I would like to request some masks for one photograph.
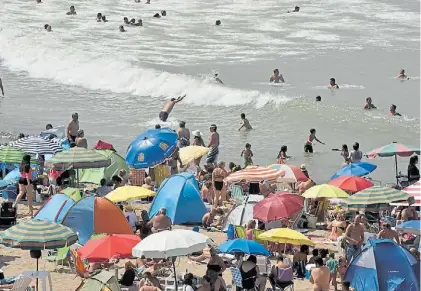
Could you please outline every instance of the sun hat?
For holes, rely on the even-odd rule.
[[[300,169],[302,170],[306,170],[306,165],[305,164],[301,164]]]
[[[203,137],[202,136],[203,134],[198,130],[193,130],[195,131],[192,131],[193,136]]]

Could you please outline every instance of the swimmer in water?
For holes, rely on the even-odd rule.
[[[150,4],[150,0],[147,0],[145,4]]]
[[[127,31],[123,28],[125,27],[121,25],[120,27],[119,25],[119,31],[121,32],[125,32]]]
[[[139,19],[137,23],[136,22],[135,26],[143,26],[143,22],[142,19]]]
[[[162,16],[166,16],[167,15],[165,10],[162,10],[161,13]]]
[[[47,32],[51,32],[52,31],[52,27],[50,25],[46,24],[45,23],[44,27]]]
[[[316,102],[321,102],[321,96],[316,96]]]
[[[159,13],[155,13],[153,17],[156,18],[161,18],[161,15]]]
[[[36,0],[36,2],[37,4],[42,3],[41,0]]]
[[[216,20],[215,24],[216,26],[220,26],[221,25],[221,21],[220,20]]]
[[[403,80],[407,80],[410,78],[408,78],[406,74],[405,76],[405,70],[403,69],[401,69],[398,76],[397,77],[398,79]]]
[[[394,116],[402,116],[400,113],[396,112],[396,110],[397,106],[393,104],[390,106],[390,108],[389,115]]]
[[[186,96],[187,95],[182,95],[184,96],[180,96],[177,98],[173,98],[168,102],[164,105],[164,107],[160,113],[159,112],[159,117],[161,121],[166,122],[166,121],[168,118],[168,117],[175,105],[177,103],[183,100]]]
[[[75,7],[74,6],[70,6],[70,11],[65,14],[67,15],[76,15]]]
[[[330,78],[330,81],[328,87],[330,89],[339,89],[339,87],[336,83],[336,82],[335,78]]]
[[[246,117],[244,113],[240,113],[242,114],[240,116],[242,120],[242,124],[241,127],[237,130],[239,131],[243,128],[247,129],[245,130],[249,130],[253,129],[249,121]]]
[[[366,99],[366,103],[364,107],[364,109],[368,110],[373,109],[377,109],[377,107],[376,106],[372,104],[372,100],[371,97],[367,97]]]
[[[218,77],[218,73],[215,73],[214,76],[215,81],[221,84],[224,84],[220,78]]]
[[[102,20],[102,13],[97,13],[97,22],[101,22]]]
[[[0,77],[0,89],[1,91],[3,97],[4,95],[4,90],[2,82],[2,80]]]
[[[131,25],[135,25],[136,24],[136,20],[133,18],[131,19],[129,24]]]
[[[102,19],[103,22],[108,22],[108,20],[107,20],[105,15],[103,15],[101,19]]]
[[[280,74],[278,69],[276,69],[273,71],[273,75],[271,76],[269,81],[272,83],[281,83],[279,82],[283,83],[285,82],[283,77],[282,74]]]
[[[294,10],[292,11],[290,12],[298,12],[299,12],[300,8],[299,6],[295,6]],[[289,13],[291,13],[289,12],[291,11],[286,12]]]
[[[127,17],[125,17],[123,18],[124,24],[130,24],[130,22],[129,22]]]

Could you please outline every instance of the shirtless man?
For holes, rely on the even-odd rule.
[[[403,69],[401,69],[398,76],[396,77],[399,79],[403,81],[403,80],[407,80],[409,79],[405,73],[405,70]]]
[[[178,143],[180,148],[185,147],[190,145],[190,133],[189,129],[184,126],[186,125],[185,121],[180,121],[179,126],[179,127],[177,130],[178,139]]]
[[[339,87],[336,83],[336,82],[335,78],[330,78],[329,84],[328,87],[330,89],[339,89]]]
[[[210,131],[211,133],[209,138],[209,142],[207,146],[210,150],[207,155],[206,160],[207,163],[216,163],[219,152],[219,146],[220,142],[219,137],[219,133],[217,133],[217,126],[213,123],[210,127]]]
[[[377,234],[377,238],[380,239],[389,239],[393,240],[394,239],[399,245],[400,243],[400,241],[398,233],[394,230],[391,229],[391,227],[390,223],[386,222],[382,224],[382,230]]]
[[[306,142],[304,146],[304,151],[306,152],[313,153],[313,140],[315,140],[320,143],[324,145],[325,144],[316,137],[316,131],[313,127],[313,129],[310,129],[310,135],[308,137]]]
[[[163,110],[159,113],[159,117],[161,121],[166,122],[166,121],[168,118],[168,117],[175,105],[177,103],[181,101],[185,98],[186,95],[182,95],[184,96],[180,96],[177,98],[173,98],[168,102],[165,104]]]
[[[74,113],[73,115],[72,113],[72,120],[68,123],[66,131],[67,137],[70,142],[75,142],[79,129],[78,113]]]
[[[329,287],[330,277],[330,271],[328,267],[324,266],[322,258],[319,257],[315,259],[316,268],[311,269],[310,283],[314,284],[313,285],[313,290],[316,291],[329,291],[330,285]]]
[[[158,215],[157,215],[150,220],[147,225],[151,228],[154,233],[165,230],[170,230],[171,228],[172,223],[170,218],[167,216],[166,215],[166,208],[161,208]]]
[[[402,221],[417,220],[418,218],[417,212],[415,210],[413,206],[408,206],[407,208],[402,211],[402,216],[401,214],[402,220]]]
[[[1,78],[0,79],[0,89],[2,93],[3,97],[4,95],[4,90]]]
[[[66,13],[66,15],[76,15],[75,7],[74,6],[70,6],[70,8],[69,12]]]
[[[283,83],[285,82],[283,77],[282,74],[280,74],[278,69],[276,69],[273,71],[273,75],[271,76],[269,81],[274,83],[281,83],[279,82]]]
[[[397,106],[393,104],[390,106],[390,110],[389,115],[394,116],[402,116],[400,113],[396,112]]]
[[[348,243],[346,247],[346,259],[350,262],[352,257],[353,257],[359,252],[364,241],[364,228],[361,224],[360,217],[360,215],[358,215],[354,218],[354,222],[350,224],[347,228],[345,232],[345,238]]]
[[[242,124],[240,128],[237,130],[239,131],[243,128],[247,129],[245,130],[249,130],[253,129],[249,122],[249,121],[246,117],[244,113],[241,113]]]

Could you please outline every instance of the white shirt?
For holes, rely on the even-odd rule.
[[[363,156],[362,152],[358,150],[356,151],[354,150],[349,153],[349,157],[348,158],[350,159],[351,163],[353,163],[360,162]]]
[[[194,291],[194,289],[189,285],[183,285],[183,291]]]

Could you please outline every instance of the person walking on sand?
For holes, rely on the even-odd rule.
[[[66,131],[67,137],[69,141],[74,143],[76,140],[76,139],[79,129],[78,113],[73,113],[72,116],[72,120],[68,123]]]
[[[218,156],[219,152],[219,145],[220,143],[219,134],[217,131],[217,127],[215,124],[211,124],[210,129],[211,134],[209,138],[209,144],[206,146],[211,149],[210,150],[207,155],[206,160],[207,163],[216,163],[217,161]]]
[[[313,140],[315,140],[320,143],[324,145],[326,145],[316,137],[316,131],[313,127],[313,129],[310,129],[310,135],[308,137],[306,142],[304,146],[304,151],[306,152],[313,153]]]
[[[362,216],[358,215],[354,217],[354,222],[349,225],[346,229],[345,234],[345,238],[348,244],[347,243],[346,250],[346,257],[347,261],[351,261],[352,256],[353,257],[359,252],[364,241],[364,228],[362,224],[361,223],[361,217]]]
[[[170,101],[165,104],[163,109],[162,110],[159,114],[159,117],[161,121],[166,122],[170,114],[176,103],[177,103],[183,100],[186,96],[187,95],[183,95],[176,98],[171,98]]]
[[[240,116],[242,120],[242,124],[241,127],[237,130],[239,131],[243,128],[247,129],[245,130],[249,130],[253,129],[252,126],[251,126],[249,121],[246,117],[244,113],[240,113],[242,114]]]
[[[4,90],[2,82],[2,80],[0,77],[0,89],[2,93],[2,96],[4,96]]]

